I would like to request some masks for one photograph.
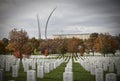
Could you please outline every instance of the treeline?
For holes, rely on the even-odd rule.
[[[68,52],[72,54],[75,54],[80,53],[82,56],[84,53],[88,53],[93,52],[94,55],[94,52],[98,52],[104,55],[110,53],[115,54],[116,50],[120,50],[120,35],[116,36],[112,36],[109,34],[103,34],[93,33],[91,34],[89,39],[84,40],[75,38],[67,39],[48,39],[48,40],[32,38],[30,39],[26,31],[22,30],[18,30],[14,29],[9,33],[9,40],[6,38],[2,38],[4,39],[0,40],[0,54],[6,54],[10,53],[16,56],[17,57],[27,56],[31,54],[36,54],[36,52],[41,52],[43,55],[45,52],[45,50],[47,50],[49,54],[61,54],[63,55]]]

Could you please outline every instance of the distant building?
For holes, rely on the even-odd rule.
[[[57,35],[53,35],[53,39],[57,39],[57,38],[61,39],[68,38],[74,38],[72,37],[82,39],[84,39],[82,40],[90,38],[90,34],[55,34]]]

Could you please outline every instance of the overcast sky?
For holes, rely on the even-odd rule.
[[[39,16],[41,29],[42,37],[43,39],[44,37],[45,25],[48,17],[52,10],[56,7],[58,8],[56,10],[51,17],[48,27],[48,32],[47,34],[49,38],[52,37],[53,34],[73,34],[90,33],[94,32],[103,33],[108,32],[113,35],[115,35],[119,34],[120,28],[120,0],[0,0],[0,38],[6,37],[7,39],[9,34],[9,33],[13,28],[17,28],[18,30],[22,29],[26,30],[30,38],[34,37],[38,38],[38,30],[36,14],[40,15]]]

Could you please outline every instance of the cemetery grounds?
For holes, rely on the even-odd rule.
[[[116,81],[120,81],[120,75],[118,75],[115,61],[116,59],[118,64],[120,63],[119,61],[119,57],[110,57],[96,56],[92,57],[94,56],[84,56],[72,57],[69,55],[64,56],[64,57],[59,55],[47,56],[48,57],[42,56],[33,55],[28,59],[24,59],[30,61],[29,59],[33,60],[36,60],[36,62],[35,66],[34,71],[36,71],[35,81],[63,81],[63,74],[65,71],[65,69],[71,58],[72,62],[72,67],[73,77],[73,81],[96,81],[96,77],[95,73],[91,74],[91,72],[90,67],[96,64],[97,64],[99,68],[100,67],[102,66],[99,66],[101,64],[102,62],[104,66],[104,63],[109,61],[110,62],[114,62],[113,68],[114,70],[115,71],[111,72],[107,65],[107,69],[103,71],[103,81],[107,81],[105,79],[106,76],[105,75],[109,73],[115,73],[117,75],[116,77]],[[0,58],[0,68],[3,68],[3,79],[1,80],[5,81],[9,81],[11,80],[18,81],[27,81],[27,72],[25,72],[25,68],[22,61],[20,59],[17,59],[10,55],[1,55]],[[57,65],[55,69],[53,66],[53,69],[48,72],[44,73],[44,77],[42,78],[37,77],[37,59],[39,63],[40,61],[49,62],[54,62],[58,63],[58,67]],[[12,72],[13,72],[12,67],[14,65],[19,65],[18,71],[18,75],[17,77],[13,77]],[[6,62],[10,62],[10,65],[8,67],[10,67],[10,70],[8,71],[6,71],[6,66],[7,68],[6,64],[5,66]],[[29,66],[29,70],[33,70],[33,67],[31,66]],[[105,60],[108,59],[107,61]],[[31,63],[32,65],[32,60]],[[4,63],[2,63],[3,61]],[[4,64],[3,66],[2,64],[3,64]],[[19,63],[18,61],[19,60]],[[98,63],[101,63],[99,64]]]

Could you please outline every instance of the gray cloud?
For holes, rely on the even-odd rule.
[[[38,31],[37,29],[36,14],[39,14],[40,21],[41,27],[42,36],[44,39],[44,33],[45,25],[47,18],[54,7],[55,8],[57,5],[57,8],[50,20],[48,27],[48,36],[50,37],[53,35],[51,34],[66,33],[82,33],[101,32],[108,32],[111,34],[115,35],[119,33],[120,27],[120,10],[119,12],[120,6],[120,1],[118,0],[33,0],[0,0],[0,38],[7,37],[8,37],[9,31],[15,28],[21,29],[21,28],[25,29],[30,37],[38,37],[37,33]]]

